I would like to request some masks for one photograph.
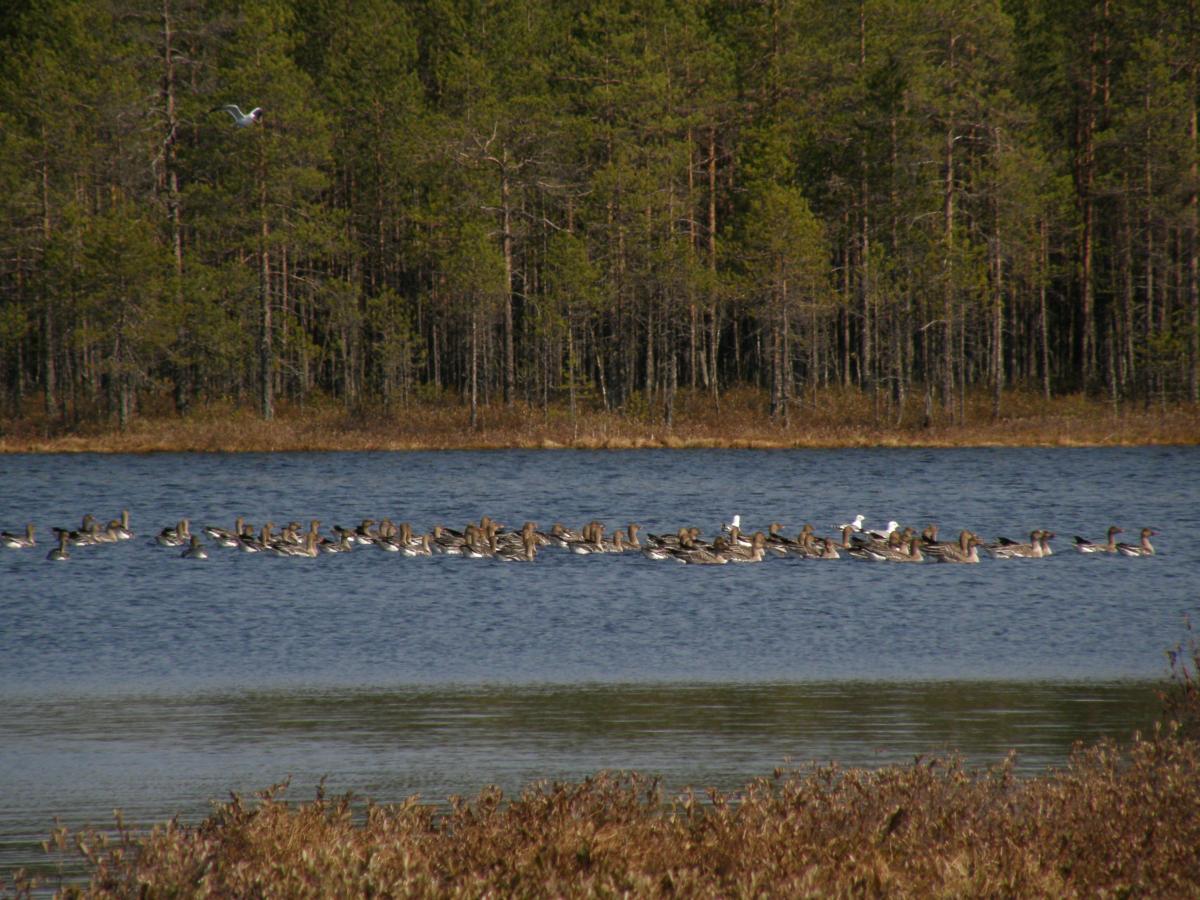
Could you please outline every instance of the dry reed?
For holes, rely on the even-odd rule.
[[[54,845],[65,852],[73,846],[91,862],[91,882],[63,890],[66,896],[352,897],[357,896],[893,896],[1194,896],[1200,889],[1200,744],[1161,731],[1122,750],[1108,742],[1076,753],[1065,771],[1030,780],[1013,777],[1011,760],[983,773],[968,771],[953,757],[870,771],[831,767],[761,779],[736,796],[688,794],[665,803],[656,782],[633,775],[603,773],[580,783],[539,785],[508,802],[494,788],[442,815],[416,801],[357,810],[348,796],[291,805],[271,791],[250,804],[235,796],[195,828],[170,822],[147,835],[108,842],[97,833],[55,834]]]
[[[770,418],[762,392],[746,389],[724,393],[718,406],[708,394],[680,391],[668,426],[661,403],[632,402],[623,413],[583,407],[574,419],[560,405],[544,409],[521,404],[488,406],[481,409],[478,427],[470,428],[468,410],[454,398],[386,410],[374,409],[354,412],[334,403],[311,403],[302,407],[280,403],[277,418],[267,423],[245,408],[226,403],[209,404],[182,418],[165,411],[147,410],[123,433],[104,423],[84,423],[69,427],[40,418],[36,413],[0,422],[0,452],[199,452],[544,448],[615,449],[660,448],[825,448],[829,447],[1078,446],[1200,443],[1200,408],[1188,405],[1149,408],[1113,405],[1078,395],[1046,401],[1036,394],[1014,391],[1006,395],[1002,416],[993,419],[988,395],[970,395],[959,419],[937,408],[927,423],[919,398],[910,398],[903,410],[878,407],[858,391],[832,389],[794,403],[786,423]]]

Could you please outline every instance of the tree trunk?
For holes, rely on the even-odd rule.
[[[504,320],[504,374],[503,393],[505,403],[511,405],[515,398],[515,350],[513,304],[513,245],[511,225],[510,188],[507,170],[501,167],[502,243],[505,273]]]
[[[953,338],[955,279],[954,267],[954,216],[955,212],[954,153],[955,136],[952,123],[946,130],[944,153],[944,189],[943,206],[945,253],[943,269],[943,340],[942,383],[943,405],[947,412],[953,408],[954,391]],[[951,69],[953,69],[953,52],[955,39],[950,37],[950,51]]]
[[[176,336],[176,356],[185,358],[176,360],[171,367],[175,409],[181,415],[187,414],[191,399],[191,388],[186,357],[188,338],[187,317],[184,312],[183,265],[183,247],[181,217],[181,204],[176,156],[179,123],[176,106],[176,75],[174,61],[173,33],[170,0],[163,0],[162,11],[163,70],[162,95],[166,114],[167,136],[164,142],[164,171],[174,268],[174,299],[179,320]]]
[[[478,341],[478,311],[473,308],[471,314],[469,362],[469,377],[470,427],[473,431],[479,429],[478,400],[478,358],[479,354]]]
[[[57,374],[56,361],[54,300],[47,292],[43,298],[42,321],[43,350],[42,363],[43,395],[45,414],[50,418],[56,418],[60,412],[57,385]],[[52,237],[51,218],[49,200],[49,177],[48,160],[43,158],[41,168],[42,220],[44,241],[47,245]],[[43,142],[46,138],[43,127]]]
[[[1197,84],[1197,69],[1194,64],[1189,72],[1190,96],[1189,136],[1190,156],[1189,173],[1190,177],[1187,226],[1188,233],[1187,250],[1187,287],[1190,333],[1188,344],[1189,371],[1188,376],[1189,399],[1193,404],[1200,403],[1200,259],[1200,198],[1198,184],[1200,176],[1200,164],[1198,160],[1198,121],[1196,96]]]
[[[272,311],[270,287],[269,228],[267,213],[267,192],[265,176],[260,171],[260,224],[259,247],[260,267],[259,282],[260,320],[259,362],[260,366],[259,398],[261,419],[271,421],[274,416],[274,360]]]
[[[992,390],[992,420],[1000,418],[1004,371],[1003,321],[1004,303],[1004,289],[1003,285],[1004,273],[1001,231],[999,221],[999,209],[994,209],[996,223],[993,241],[993,257],[992,262],[993,274],[992,345],[992,370],[991,374]]]

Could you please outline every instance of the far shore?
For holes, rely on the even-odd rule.
[[[203,405],[182,417],[158,404],[135,417],[123,432],[105,418],[67,422],[35,412],[18,419],[0,417],[0,453],[69,453],[411,451],[507,449],[796,449],[1010,447],[1095,447],[1200,444],[1200,408],[1191,404],[1120,406],[1075,394],[1046,401],[1039,396],[1015,392],[1005,397],[999,416],[993,416],[990,397],[978,395],[949,411],[938,406],[928,415],[918,398],[908,400],[903,410],[852,391],[792,402],[786,421],[771,418],[762,395],[746,390],[729,393],[716,404],[708,394],[679,393],[668,420],[662,401],[615,412],[579,405],[574,416],[566,405],[544,407],[496,402],[480,407],[473,428],[468,407],[455,398],[355,411],[333,402],[301,406],[280,402],[274,419],[265,422],[251,406],[229,402]]]

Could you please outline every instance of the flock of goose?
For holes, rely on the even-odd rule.
[[[740,516],[721,526],[720,534],[708,542],[697,527],[684,527],[672,534],[641,536],[637,523],[610,532],[596,520],[575,531],[558,522],[546,533],[530,521],[514,532],[487,516],[458,530],[440,525],[418,535],[409,523],[365,519],[356,527],[333,526],[333,537],[321,534],[319,520],[312,520],[307,532],[295,521],[278,530],[272,521],[257,529],[239,516],[232,529],[208,525],[201,530],[210,542],[193,533],[188,518],[158,531],[151,543],[180,549],[183,559],[207,559],[209,546],[292,557],[312,557],[367,547],[408,556],[427,556],[437,553],[464,557],[533,562],[541,548],[556,547],[575,554],[639,552],[647,558],[699,565],[760,562],[773,556],[829,560],[845,557],[878,562],[917,563],[929,560],[950,563],[978,563],[980,547],[994,559],[1051,557],[1051,530],[1033,529],[1026,543],[1001,537],[989,542],[970,530],[962,530],[956,540],[939,540],[937,525],[928,525],[920,534],[892,520],[883,531],[866,530],[863,515],[838,527],[840,538],[818,536],[811,525],[805,524],[795,538],[784,536],[781,524],[772,522],[767,531],[742,532]],[[69,560],[71,547],[107,544],[134,538],[127,509],[105,525],[88,513],[77,530],[55,527],[56,544],[46,558],[58,561]],[[1073,548],[1082,553],[1139,557],[1155,555],[1149,538],[1158,532],[1142,528],[1139,543],[1117,542],[1121,527],[1109,527],[1106,541],[1091,541],[1076,535]],[[23,549],[37,546],[35,525],[29,523],[24,534],[0,532],[0,548]]]

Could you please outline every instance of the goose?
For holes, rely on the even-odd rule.
[[[295,534],[295,529],[290,526],[282,533],[289,535],[289,539],[278,538],[267,548],[276,555],[286,557],[316,557],[319,553],[318,541],[319,535],[307,531],[302,538]]]
[[[1077,535],[1074,538],[1075,549],[1082,553],[1117,553],[1117,546],[1114,535],[1124,532],[1120,527],[1113,525],[1107,531],[1107,543],[1095,543]]]
[[[230,114],[235,124],[239,127],[244,128],[253,125],[261,119],[263,112],[262,108],[256,107],[247,113],[243,113],[238,105],[234,104],[227,104],[222,106],[215,107],[209,112],[224,111]]]
[[[598,521],[593,533],[594,543],[599,549],[592,552],[599,553],[624,553],[626,547],[624,529],[613,528],[611,538],[605,538],[605,529]]]
[[[7,531],[0,532],[0,545],[10,549],[21,549],[36,546],[35,525],[29,522],[26,527],[24,537]]]
[[[409,557],[420,555],[427,555],[432,552],[428,534],[419,538],[414,537],[411,523],[405,522],[399,526],[398,533],[380,539],[379,544],[380,548],[390,551],[397,551],[402,555]]]
[[[305,534],[303,544],[298,547],[294,547],[290,549],[290,555],[300,557],[311,558],[315,558],[320,554],[319,545],[319,536],[315,531],[310,531]]]
[[[733,526],[728,533],[728,542],[734,547],[739,547],[745,549],[749,549],[752,543],[751,539],[747,538],[742,535],[741,529],[737,526]]]
[[[301,546],[304,542],[304,538],[300,533],[301,526],[299,522],[295,521],[291,521],[281,531],[278,540],[294,546]]]
[[[917,537],[910,537],[905,541],[896,546],[879,549],[868,547],[863,547],[863,551],[871,561],[881,561],[903,563],[919,563],[924,561],[924,557],[920,547],[921,539]]]
[[[498,535],[506,532],[506,526],[486,514],[480,518],[479,527],[481,532],[486,535],[490,539],[491,535]]]
[[[1049,540],[1055,537],[1055,533],[1047,530],[1043,530],[1039,539],[1043,558],[1053,555],[1053,552],[1049,545]]]
[[[67,532],[59,529],[59,545],[48,553],[47,559],[54,561],[62,561],[69,560],[70,556],[69,552],[67,548],[69,538]]]
[[[99,532],[98,524],[92,514],[85,514],[83,518],[79,529],[69,532],[69,542],[78,546],[93,545],[99,542],[98,536]]]
[[[830,538],[813,538],[812,543],[821,550],[820,558],[829,559],[839,559],[838,551],[844,550],[848,551],[853,548],[854,544],[853,538],[854,532],[851,525],[845,524],[841,531],[841,541]]]
[[[131,539],[135,536],[130,527],[130,515],[128,509],[122,509],[119,521],[119,525],[116,530],[118,539],[123,540]]]
[[[1150,528],[1142,528],[1140,534],[1140,540],[1138,544],[1118,543],[1117,548],[1120,553],[1126,556],[1137,557],[1151,556],[1155,555],[1155,551],[1149,540],[1150,537],[1159,533]]]
[[[93,544],[108,543],[114,543],[119,540],[114,526],[119,524],[114,520],[102,529],[99,522],[93,521],[88,530],[89,542]]]
[[[484,558],[492,555],[489,539],[478,526],[473,523],[467,525],[464,531],[464,542],[461,546],[461,554],[467,558]]]
[[[786,556],[789,552],[800,548],[800,541],[787,538],[781,534],[783,526],[780,522],[772,522],[769,526],[768,533],[765,540],[768,549],[780,556]]]
[[[497,546],[502,549],[512,547],[521,546],[523,542],[524,536],[529,532],[531,535],[536,526],[530,521],[526,521],[518,532],[506,531],[497,531]]]
[[[348,552],[352,550],[354,545],[350,538],[351,532],[343,530],[340,534],[338,541],[326,541],[320,544],[320,551],[328,554]]]
[[[563,548],[567,548],[570,541],[577,540],[582,540],[582,536],[580,532],[574,531],[568,528],[560,522],[555,522],[552,527],[548,537],[550,546],[551,545]]]
[[[1020,543],[1000,536],[995,543],[985,545],[985,548],[993,558],[1002,559],[1029,558],[1035,559],[1043,557],[1042,538],[1044,532],[1040,529],[1036,529],[1030,533],[1030,539],[1028,543]]]
[[[374,542],[376,547],[385,552],[396,553],[401,551],[402,547],[401,541],[397,537],[385,536],[382,533]]]
[[[863,532],[851,536],[852,541],[858,549],[871,549],[876,551],[901,548],[907,547],[907,542],[914,536],[913,531],[910,527],[905,527],[902,531],[895,527],[885,536],[881,536],[875,532]],[[891,525],[898,525],[894,521]]]
[[[843,526],[842,532],[843,538],[842,542],[837,542],[827,538],[816,536],[810,523],[805,523],[797,537],[798,548],[792,553],[806,559],[833,558],[839,558],[837,549],[848,549],[853,546],[852,536],[854,532],[849,524]]]
[[[162,546],[175,547],[183,546],[191,538],[190,528],[188,519],[184,518],[179,521],[175,527],[164,527],[155,538],[155,542]]]
[[[694,539],[698,534],[693,534],[691,529],[682,526],[675,535],[658,535],[651,533],[647,534],[648,541],[654,546],[669,548],[678,548],[686,546],[689,541]]]
[[[954,541],[937,541],[938,527],[935,523],[926,527],[922,534],[922,549],[924,553],[936,558],[948,551],[953,552],[962,547],[963,533],[959,534],[959,539]]]
[[[235,521],[235,526],[232,531],[216,526],[204,526],[203,531],[211,540],[219,546],[227,548],[237,547],[244,529],[244,516],[238,516]]]
[[[401,554],[407,556],[426,555],[423,551],[427,544],[425,540],[426,536],[419,538],[414,537],[412,526],[410,522],[403,522],[399,527],[399,533],[389,539],[398,544]]]
[[[271,522],[266,522],[261,530],[260,536],[256,538],[252,533],[243,532],[238,546],[243,552],[254,553],[266,551],[271,545],[272,541],[271,532],[275,524]]]
[[[648,534],[648,542],[641,548],[642,555],[649,559],[658,561],[676,558],[672,554],[672,552],[685,546],[688,540],[688,533],[686,528],[681,528],[677,535],[663,536]]]
[[[432,534],[432,546],[438,552],[449,555],[462,555],[465,544],[465,538],[461,533],[457,533],[440,525],[435,525]]]
[[[375,543],[377,536],[377,532],[372,528],[376,524],[374,519],[363,519],[359,526],[354,530],[354,538],[359,544],[368,545]]]
[[[324,543],[329,543],[329,540],[320,534],[320,520],[315,518],[310,521],[310,528],[306,535],[312,535],[318,548]]]
[[[782,525],[776,522],[770,525],[768,532],[765,536],[765,549],[775,556],[784,557],[792,556],[802,558],[809,558],[819,552],[818,548],[813,544],[813,530],[811,524],[805,523],[795,538],[789,538],[781,533]]]
[[[291,555],[290,550],[302,546],[302,540],[298,533],[300,527],[299,523],[292,521],[282,528],[279,535],[274,538],[268,549],[275,551],[277,555]]]
[[[946,546],[937,557],[938,561],[948,563],[966,563],[970,564],[979,563],[977,549],[981,542],[978,536],[964,529],[960,534],[960,539],[957,545]]]
[[[851,537],[854,532],[848,524],[843,527],[841,540],[815,536],[810,530],[807,534],[802,531],[801,536],[804,540],[804,545],[800,554],[807,559],[840,559],[840,550],[849,550],[853,544]]]
[[[917,537],[911,537],[908,542],[907,553],[903,556],[893,558],[889,561],[904,563],[920,563],[924,562],[924,556],[921,549],[921,540]]]
[[[897,554],[907,554],[907,547],[904,543],[905,538],[899,531],[893,531],[885,542],[874,539],[863,541],[856,541],[854,546],[848,552],[852,557],[862,560],[878,562],[885,561]]]
[[[188,547],[181,552],[181,557],[185,559],[193,559],[204,560],[208,559],[208,553],[201,543],[198,535],[191,535]]]
[[[752,536],[749,549],[738,546],[733,547],[725,553],[731,563],[753,563],[762,562],[765,556],[765,535],[760,531],[756,531]]]
[[[629,523],[626,528],[627,536],[627,544],[629,548],[635,551],[640,550],[642,546],[638,533],[640,530],[640,525],[636,523]]]
[[[537,539],[532,529],[527,531],[523,529],[521,535],[521,542],[519,547],[509,545],[497,552],[496,558],[508,562],[533,562],[536,557]]]
[[[729,557],[725,553],[730,548],[724,538],[719,537],[713,543],[712,548],[696,547],[689,538],[689,545],[670,549],[671,556],[681,563],[699,565],[723,565],[729,563]]]
[[[596,521],[592,521],[582,528],[580,539],[575,540],[567,539],[566,544],[568,551],[578,555],[607,552],[604,545],[604,526]]]

